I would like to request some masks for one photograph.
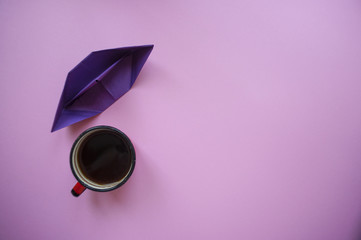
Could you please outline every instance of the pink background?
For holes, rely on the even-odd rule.
[[[358,0],[242,1],[77,1],[12,1],[0,0],[0,153],[1,161],[0,239],[171,239],[324,240],[353,240],[361,238],[361,4]],[[155,43],[154,49],[132,89],[117,102],[98,116],[51,134],[50,130],[67,73],[92,50]],[[98,193],[87,190],[80,198],[74,198],[69,191],[76,182],[69,167],[69,152],[74,139],[87,128],[99,124],[112,125],[124,131],[133,140],[137,153],[137,164],[133,177],[121,188],[111,193]]]

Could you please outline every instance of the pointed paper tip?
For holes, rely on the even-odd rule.
[[[52,133],[62,128],[57,128],[54,126],[52,126],[51,130],[51,134]]]
[[[61,130],[59,129],[66,127],[64,126],[60,126],[59,121],[60,120],[56,119],[53,124],[52,128],[51,129],[51,133],[56,132],[54,131]]]

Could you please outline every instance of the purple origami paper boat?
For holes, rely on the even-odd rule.
[[[111,105],[131,88],[152,50],[154,45],[145,45],[141,46],[128,47],[104,50],[92,52],[73,69],[68,74],[62,94],[59,103],[52,128],[52,132],[101,113]]]

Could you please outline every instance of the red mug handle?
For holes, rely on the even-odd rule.
[[[76,197],[77,197],[85,191],[86,187],[85,187],[78,182],[77,182],[71,191],[72,195]]]

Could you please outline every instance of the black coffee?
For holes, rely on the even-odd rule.
[[[131,167],[131,153],[128,145],[119,133],[111,130],[98,130],[87,137],[81,145],[78,152],[78,162],[80,170],[83,173],[84,177],[98,184],[107,184],[117,182],[126,176]]]

